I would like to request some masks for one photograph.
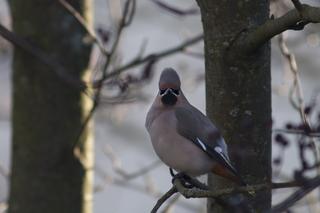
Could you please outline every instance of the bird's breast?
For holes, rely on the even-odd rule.
[[[177,120],[173,111],[172,112],[168,111],[160,114],[152,123],[149,129],[149,133],[151,138],[152,144],[156,153],[161,160],[170,167],[178,171],[182,171],[195,176],[203,174],[209,172],[212,166],[212,160],[201,150],[190,141],[179,134],[176,129],[177,127]]]

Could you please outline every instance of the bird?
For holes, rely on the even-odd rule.
[[[160,75],[159,84],[159,90],[146,116],[145,126],[149,134],[154,150],[157,155],[168,167],[192,177],[196,177],[208,173],[212,173],[242,185],[246,185],[231,162],[228,153],[228,148],[226,143],[217,127],[212,123],[210,119],[195,107],[189,103],[182,90],[180,78],[177,72],[172,68],[165,68]]]

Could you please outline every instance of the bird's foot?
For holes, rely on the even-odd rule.
[[[179,179],[179,180],[184,187],[189,189],[194,188],[194,185],[191,183],[190,182],[191,178],[189,176],[182,172],[175,174],[173,172],[171,173],[172,177],[172,182],[173,184],[175,180],[178,179]],[[170,169],[170,173],[172,170],[173,169]]]

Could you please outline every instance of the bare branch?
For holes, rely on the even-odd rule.
[[[176,180],[175,180],[174,184],[179,192],[185,197],[188,198],[209,198],[207,197],[215,198],[220,197],[225,195],[229,195],[241,193],[247,193],[253,191],[260,191],[268,189],[276,189],[285,188],[298,187],[303,185],[299,183],[294,181],[292,182],[279,183],[265,184],[252,185],[248,186],[244,186],[232,188],[226,188],[218,190],[213,191],[197,189],[189,189],[184,187],[180,181]]]
[[[101,42],[97,37],[94,30],[86,24],[86,22],[79,12],[70,4],[67,1],[63,0],[59,0],[59,2],[74,18],[78,21],[91,37],[93,40],[98,46],[100,50],[104,55],[108,55],[108,53],[104,46]]]
[[[174,204],[177,202],[180,196],[180,194],[176,194],[168,203],[163,210],[162,213],[169,213]]]
[[[316,188],[320,186],[320,177],[317,177],[313,179],[308,181],[305,185],[292,194],[282,202],[281,203],[276,205],[269,211],[273,213],[282,212],[287,209],[293,205],[299,200]]]
[[[131,189],[142,193],[146,193],[156,198],[160,197],[162,194],[157,190],[152,187],[148,186],[151,184],[146,183],[149,181],[145,181],[143,185],[139,184],[135,182],[131,182],[125,179],[121,178],[114,177],[106,173],[103,168],[97,165],[95,165],[95,172],[98,178],[99,177],[103,182],[104,183],[95,186],[94,192],[96,193],[102,191],[107,185],[111,185],[111,184],[123,187],[124,188]]]
[[[303,135],[311,137],[318,137],[316,138],[320,137],[320,132],[307,132],[302,130],[286,129],[273,129],[272,131],[276,133],[283,133],[290,134]]]
[[[254,51],[268,41],[273,37],[285,31],[290,29],[299,30],[303,29],[304,26],[309,23],[320,23],[320,8],[302,4],[302,9],[300,13],[296,8],[290,11],[284,15],[278,18],[269,20],[264,23],[251,31],[248,32],[248,34],[241,38],[236,42],[236,46],[238,46],[239,51],[243,51],[249,53]]]
[[[303,94],[300,80],[299,75],[297,63],[294,54],[291,53],[288,48],[285,41],[284,36],[283,34],[280,34],[278,38],[279,47],[282,55],[284,56],[288,63],[291,71],[294,77],[292,88],[291,87],[289,98],[290,96],[290,101],[293,107],[299,111],[300,109],[300,116],[304,123],[306,122],[306,118],[304,112],[304,105]],[[298,102],[300,103],[296,104],[293,98],[293,96],[294,92],[297,92]]]
[[[219,197],[227,195],[229,196],[233,194],[246,193],[251,192],[262,191],[268,189],[276,189],[296,187],[305,186],[301,183],[294,181],[281,183],[261,184],[247,186],[243,186],[231,188],[226,188],[218,190],[212,191],[204,189],[195,188],[189,189],[191,188],[186,188],[178,178],[173,180],[173,185],[170,190],[159,199],[156,205],[151,212],[156,212],[165,201],[171,197],[174,193],[178,192],[186,198],[212,198],[219,199]],[[192,181],[198,182],[198,180],[191,178]],[[311,182],[316,179],[320,179],[319,177],[310,180]],[[207,188],[209,187],[204,187]]]
[[[154,53],[142,58],[139,57],[135,58],[126,64],[120,67],[113,70],[108,74],[107,74],[105,78],[108,79],[106,78],[112,77],[121,73],[129,69],[142,64],[150,60],[159,59],[163,58],[182,51],[187,47],[192,45],[198,42],[203,40],[203,34],[201,34],[189,39],[182,43],[178,45],[160,52]]]
[[[198,15],[200,11],[199,10],[198,8],[192,8],[185,10],[180,9],[171,5],[165,3],[159,0],[151,0],[161,8],[166,10],[176,15],[182,16],[191,15]]]
[[[125,27],[130,25],[133,19],[135,13],[136,7],[136,0],[130,0],[132,1],[127,1],[127,6],[125,6],[123,16],[124,17],[123,22],[123,26]]]
[[[136,182],[131,182],[125,179],[121,178],[114,178],[111,176],[105,173],[101,167],[95,166],[95,171],[98,177],[102,179],[104,183],[95,187],[95,193],[100,191],[103,190],[106,185],[113,184],[120,187],[125,187],[123,188],[129,189],[142,193],[146,193],[154,198],[158,199],[158,198],[163,196],[163,193],[155,189],[148,189],[150,188],[149,184],[145,183],[147,182],[146,180],[144,185],[137,184]],[[175,204],[185,209],[190,211],[191,210],[195,211],[195,208],[191,203],[182,201]]]
[[[177,190],[175,186],[172,186],[157,202],[153,209],[152,208],[151,213],[156,213],[163,203],[164,203],[173,195],[177,192]]]
[[[129,173],[123,169],[121,165],[121,161],[116,155],[113,150],[111,146],[106,146],[104,150],[103,148],[103,153],[111,160],[112,166],[115,172],[121,176],[123,178],[127,180],[129,180],[142,176],[161,165],[161,161],[159,160],[157,160],[151,163],[148,166],[141,168],[138,170],[132,173]]]
[[[123,29],[128,26],[129,23],[131,23],[134,14],[135,6],[135,0],[127,0],[125,3],[124,7],[124,11],[121,18],[114,43],[113,43],[110,51],[106,56],[106,61],[103,67],[102,72],[102,76],[94,85],[96,89],[93,100],[93,105],[85,120],[80,128],[79,133],[76,138],[74,143],[73,144],[73,152],[76,153],[81,153],[77,151],[78,147],[77,147],[79,140],[82,136],[84,130],[93,116],[95,111],[98,107],[100,102],[103,85],[103,81],[107,79],[107,72],[117,48]],[[80,156],[76,156],[80,159],[82,157]]]
[[[89,84],[78,79],[77,79],[68,73],[71,73],[64,67],[59,63],[56,61],[46,53],[32,45],[24,39],[23,38],[8,30],[7,28],[0,24],[0,35],[4,38],[10,42],[16,47],[21,49],[27,52],[36,58],[43,63],[49,66],[56,75],[63,81],[68,84],[77,89],[84,90],[88,87]]]
[[[299,72],[296,60],[294,54],[290,52],[286,44],[283,33],[282,32],[279,36],[279,44],[281,53],[286,59],[289,65],[291,71],[293,75],[294,79],[292,87],[290,89],[289,95],[289,99],[291,103],[298,112],[299,112],[301,120],[305,127],[305,130],[311,132],[312,128],[308,117],[305,112],[305,106],[304,97],[302,89],[301,80],[300,82]],[[312,147],[314,157],[318,162],[320,159],[320,154],[315,141],[313,137],[311,137],[310,140]],[[303,163],[304,161],[304,156],[303,158],[304,153],[303,150],[305,149],[300,149],[301,159]],[[296,94],[297,99],[298,103],[295,103],[294,98],[294,94]]]

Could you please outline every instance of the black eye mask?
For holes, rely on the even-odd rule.
[[[173,106],[177,101],[177,96],[179,95],[180,91],[175,89],[167,88],[169,89],[160,89],[159,95],[160,94],[162,96],[161,100],[164,105]]]
[[[160,89],[160,90],[159,94],[162,95],[166,92],[166,89]]]
[[[160,88],[159,93],[162,97],[166,92],[168,90],[168,92],[170,92],[177,96],[180,94],[180,90],[178,89],[167,88],[167,89],[161,89]]]
[[[176,89],[171,89],[173,93],[177,96],[180,94],[180,91]]]

